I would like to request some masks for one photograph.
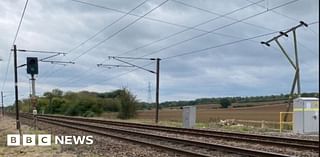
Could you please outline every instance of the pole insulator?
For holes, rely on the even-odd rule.
[[[280,30],[280,34],[285,36],[288,37],[288,34],[281,31]]]
[[[303,26],[308,27],[308,24],[304,23],[306,22],[300,21],[300,24],[305,25]]]

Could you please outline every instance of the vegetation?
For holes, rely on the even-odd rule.
[[[225,98],[224,98],[220,100],[220,104],[222,108],[229,108],[227,107],[231,106],[231,101],[229,99]]]
[[[118,116],[118,118],[124,119],[128,119],[134,117],[136,114],[136,108],[137,104],[136,97],[131,94],[128,90],[125,89],[121,91],[119,95],[120,105],[121,106],[120,109]]]
[[[155,103],[138,102],[135,96],[126,89],[121,89],[110,92],[99,93],[86,91],[76,92],[64,92],[58,89],[55,89],[50,92],[45,92],[42,96],[38,97],[38,102],[37,109],[40,113],[51,114],[60,114],[74,116],[82,116],[89,117],[98,116],[104,112],[118,112],[118,118],[127,119],[134,117],[136,114],[136,110],[150,110],[155,107]],[[233,97],[211,98],[202,98],[190,101],[171,101],[160,103],[161,108],[188,106],[192,105],[219,104],[223,108],[228,108],[232,104],[233,107],[241,107],[250,106],[250,104],[258,102],[262,104],[277,101],[287,101],[289,96],[288,94],[282,94],[278,95],[264,96],[240,97]],[[30,99],[24,99],[19,101],[20,110],[23,112],[31,112]],[[319,93],[302,93],[301,97],[319,97]],[[5,108],[9,111],[14,111],[14,105]]]
[[[221,99],[228,99],[232,104],[237,103],[243,103],[258,102],[262,102],[281,101],[287,101],[289,97],[289,94],[280,94],[280,95],[260,96],[239,97],[231,97],[211,98],[200,98],[195,100],[187,101],[169,101],[161,103],[160,105],[162,108],[171,107],[190,106],[202,104],[220,104]],[[304,97],[319,97],[319,93],[302,93],[301,96]],[[146,103],[141,103],[140,106],[144,109],[150,109],[150,105],[151,106],[153,107],[154,105]]]
[[[126,89],[117,90],[112,92],[100,93],[84,91],[78,92],[64,92],[58,89],[55,89],[50,92],[45,92],[42,96],[38,97],[38,102],[37,109],[40,113],[51,114],[60,114],[72,116],[80,116],[89,117],[98,116],[104,112],[119,112],[119,118],[123,118],[126,119],[134,117],[136,112],[136,108],[137,102],[135,97]],[[25,99],[19,102],[20,110],[23,112],[31,112],[31,107],[29,99]],[[14,106],[7,108],[13,110]]]

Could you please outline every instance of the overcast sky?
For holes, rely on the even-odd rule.
[[[311,25],[307,27],[301,27],[296,30],[301,71],[301,84],[302,92],[315,92],[319,90],[319,0],[313,0],[176,0],[89,0],[74,1],[70,0],[29,0],[17,39],[15,43],[18,49],[53,51],[61,51],[69,54],[50,59],[62,61],[74,61],[75,64],[61,65],[39,62],[39,74],[36,79],[36,89],[37,95],[42,95],[46,91],[58,88],[64,91],[78,91],[85,90],[101,92],[111,91],[123,87],[127,87],[136,95],[139,100],[148,101],[148,84],[151,83],[151,100],[155,99],[155,75],[146,71],[129,67],[121,68],[107,68],[97,67],[98,63],[109,64],[124,64],[116,60],[108,59],[108,56],[119,56],[157,58],[161,58],[160,67],[160,101],[179,100],[188,100],[205,97],[238,96],[251,96],[289,93],[295,71],[274,41],[269,48],[259,42],[266,41],[277,35],[279,31],[289,29],[299,24],[301,20]],[[13,56],[10,52],[26,0],[1,0],[0,5],[0,69],[0,90],[4,91],[6,105],[14,102]],[[30,92],[29,76],[24,66],[18,70],[19,76],[19,98],[26,98]],[[282,36],[279,40],[294,61],[293,36],[291,32],[288,38]],[[40,59],[48,56],[48,54],[18,52],[18,64],[24,64],[27,57],[36,57]],[[147,60],[124,60],[154,71],[157,63]]]

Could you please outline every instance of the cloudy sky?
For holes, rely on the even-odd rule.
[[[148,84],[151,84],[151,98],[154,102],[155,88],[155,75],[149,72],[131,67],[115,68],[96,67],[98,63],[106,64],[125,65],[107,56],[117,56],[153,58],[161,58],[160,67],[160,101],[177,100],[188,100],[205,97],[270,95],[272,94],[289,93],[295,71],[274,41],[269,48],[263,45],[259,41],[265,41],[294,26],[298,25],[301,20],[309,24],[309,27],[301,27],[297,29],[297,36],[301,74],[301,84],[302,92],[314,92],[319,90],[319,0],[313,0],[166,0],[54,0],[29,0],[15,44],[20,49],[64,52],[68,55],[53,58],[50,60],[72,61],[76,64],[59,65],[41,62],[36,84],[37,95],[41,95],[46,91],[58,88],[67,91],[78,91],[85,90],[102,92],[114,90],[123,87],[127,87],[136,95],[139,100],[148,101]],[[5,104],[12,104],[14,100],[13,65],[13,56],[10,52],[26,0],[1,0],[0,6],[0,90],[5,91]],[[22,99],[30,94],[30,76],[26,74],[26,67],[18,69],[19,77],[19,95]],[[291,32],[288,37],[282,37],[278,39],[293,59],[293,36]],[[18,52],[18,65],[26,63],[26,57],[36,57],[40,59],[48,56],[49,54]],[[130,60],[123,60],[154,71],[157,63],[147,60]]]

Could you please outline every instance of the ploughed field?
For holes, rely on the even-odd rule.
[[[245,104],[253,107],[240,107],[223,109],[217,108],[215,104],[209,105],[197,105],[197,122],[210,122],[222,119],[250,120],[257,121],[270,121],[279,122],[279,112],[286,112],[287,108],[287,103],[282,102],[278,102],[270,103],[265,104],[261,103],[250,103]],[[166,108],[160,110],[159,115],[160,120],[171,121],[182,121],[182,109],[178,108]],[[143,111],[138,111],[137,119],[154,119],[155,110],[145,110]],[[290,108],[290,113],[292,110]]]

